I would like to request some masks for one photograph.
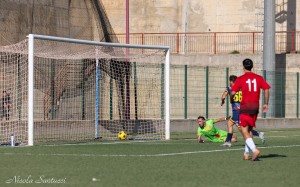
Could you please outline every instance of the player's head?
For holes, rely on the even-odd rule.
[[[200,128],[204,128],[206,119],[205,118],[204,116],[199,116],[197,119],[198,124]]]
[[[229,79],[230,83],[230,86],[233,86],[237,78],[237,76],[235,75],[230,75]]]
[[[248,59],[244,59],[243,62],[244,71],[245,70],[251,71],[253,67],[253,61],[252,60],[247,58]]]

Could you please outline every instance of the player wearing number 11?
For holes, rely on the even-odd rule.
[[[233,98],[232,109],[232,116],[228,121],[227,128],[228,126],[228,131],[226,140],[224,144],[222,144],[222,146],[229,147],[231,147],[231,141],[233,134],[233,125],[235,125],[238,127],[239,131],[241,131],[240,126],[239,113],[240,107],[240,103],[242,100],[242,92],[240,91],[238,91]],[[237,78],[238,77],[234,75],[230,75],[229,79],[230,83],[230,87],[227,87],[223,94],[221,98],[221,106],[225,103],[225,99],[228,94],[229,96],[231,92],[231,88],[234,84]],[[252,130],[253,137],[254,136],[258,136],[262,141],[263,144],[265,140],[263,132],[259,132],[255,130]]]
[[[236,92],[242,91],[243,96],[242,100],[240,104],[240,121],[241,131],[243,136],[245,140],[245,146],[244,159],[248,161],[249,147],[253,153],[252,156],[252,160],[257,160],[260,152],[256,147],[253,140],[250,132],[251,132],[254,127],[256,127],[255,123],[257,118],[257,114],[259,113],[259,109],[260,89],[263,89],[265,92],[265,96],[263,108],[263,113],[266,113],[268,111],[269,91],[270,87],[268,83],[264,79],[263,77],[252,72],[251,71],[253,67],[253,61],[250,59],[244,59],[243,62],[244,75],[241,76],[236,79],[235,83],[232,87],[231,97],[231,101],[233,101],[233,98]]]

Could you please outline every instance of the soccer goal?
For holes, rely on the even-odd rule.
[[[39,142],[68,142],[91,141],[96,139],[111,140],[117,139],[117,133],[122,130],[128,134],[128,139],[135,140],[168,140],[170,136],[169,79],[170,70],[169,59],[169,47],[163,46],[152,46],[109,43],[30,34],[27,39],[13,45],[0,47],[0,58],[1,62],[0,71],[0,86],[2,97],[2,104],[0,114],[0,144],[10,143],[12,134],[17,144],[32,145]]]

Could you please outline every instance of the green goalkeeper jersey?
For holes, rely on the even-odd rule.
[[[206,137],[208,139],[213,142],[224,142],[226,140],[227,132],[214,127],[215,120],[213,119],[208,119],[207,121],[206,119],[206,124],[204,128],[202,130],[199,126],[197,132],[198,135],[202,135]]]

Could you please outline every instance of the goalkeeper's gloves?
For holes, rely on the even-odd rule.
[[[231,117],[232,116],[229,116],[225,117],[225,120],[229,120]]]

